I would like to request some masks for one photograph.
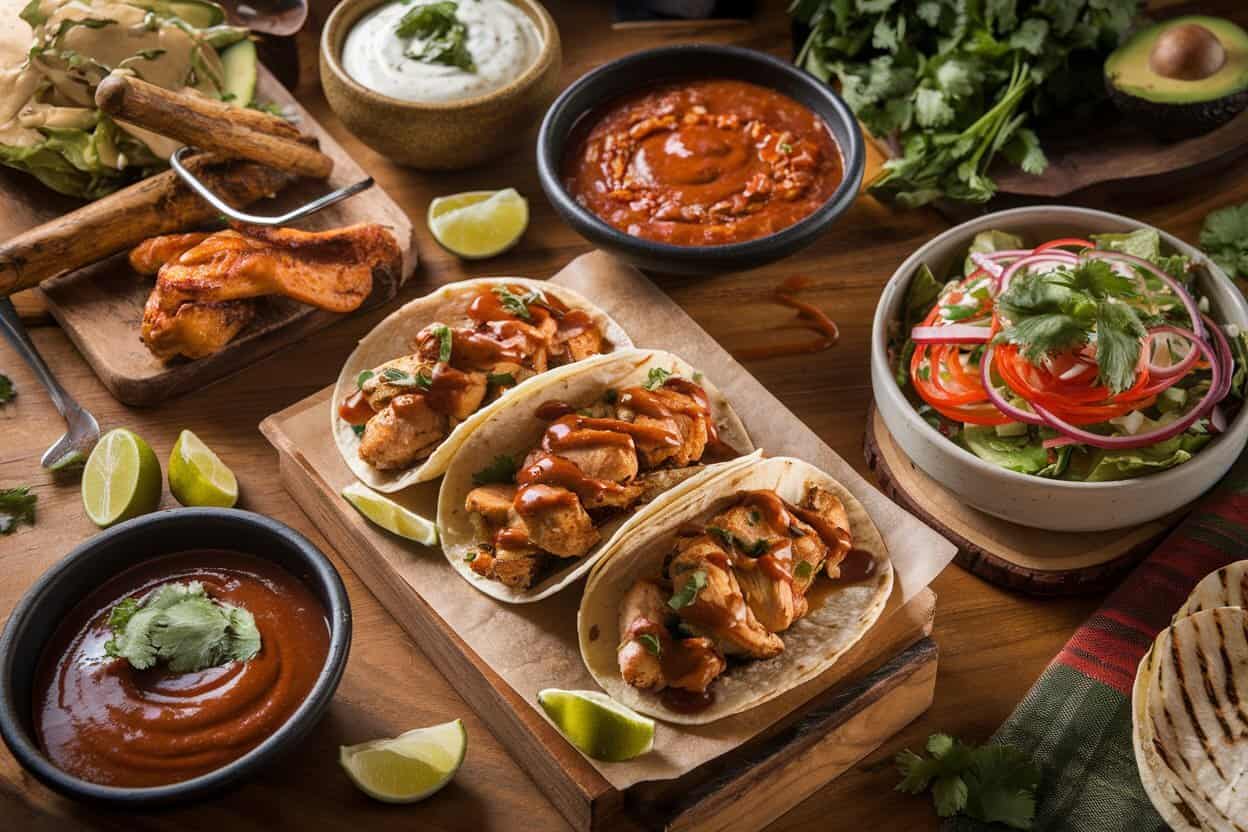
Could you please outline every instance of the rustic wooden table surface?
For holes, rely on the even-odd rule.
[[[346,674],[328,715],[298,752],[272,766],[254,781],[207,805],[136,818],[85,808],[58,798],[24,773],[6,751],[0,752],[0,828],[61,829],[75,825],[134,829],[235,830],[393,827],[456,830],[567,828],[559,815],[455,692],[455,683],[440,676],[347,567],[332,554],[348,585],[355,616],[355,638]],[[768,301],[780,281],[799,272],[814,281],[802,295],[828,312],[842,327],[841,345],[817,356],[746,361],[750,370],[843,456],[862,469],[861,438],[869,399],[868,334],[875,301],[885,280],[912,249],[948,226],[935,211],[896,211],[864,196],[824,239],[798,257],[758,270],[703,280],[673,280],[664,284],[676,300],[730,351],[741,351],[785,336],[793,312]],[[935,729],[982,740],[1002,721],[1099,598],[1041,601],[1010,595],[951,565],[933,584],[939,596],[934,636],[942,652],[935,704],[928,713],[849,772],[778,820],[775,830],[839,828],[926,829],[937,825],[929,800],[895,793],[891,756],[905,746],[916,747]],[[560,221],[540,193],[530,144],[494,166],[460,174],[427,175],[395,167],[355,141],[329,112],[316,81],[315,37],[301,35],[299,98],[414,219],[421,265],[403,294],[408,299],[450,280],[501,273],[546,277],[590,246]],[[125,408],[112,399],[32,295],[18,300],[35,342],[64,385],[109,428],[134,428],[165,460],[180,429],[194,429],[237,473],[242,489],[241,507],[276,517],[324,546],[324,540],[278,484],[274,452],[256,429],[261,418],[331,383],[351,347],[385,312],[346,321],[225,381],[148,411]],[[39,496],[38,524],[0,539],[0,615],[7,615],[26,588],[50,565],[96,530],[82,512],[77,482],[55,482],[38,465],[39,456],[64,427],[33,376],[12,350],[0,345],[0,370],[14,379],[20,395],[0,411],[0,488],[30,483]],[[462,716],[470,738],[467,760],[455,781],[435,798],[414,807],[389,807],[370,801],[351,786],[336,765],[337,746]],[[606,0],[548,2],[563,30],[565,82],[614,56],[652,45],[698,39],[736,43],[787,56],[791,45],[783,0],[771,0],[751,26],[610,30]],[[430,198],[438,193],[514,185],[530,199],[532,224],[518,248],[493,262],[463,264],[439,249],[422,222]],[[1248,176],[1234,170],[1141,192],[1082,196],[1080,202],[1131,214],[1195,242],[1202,217],[1213,208],[1248,199]]]

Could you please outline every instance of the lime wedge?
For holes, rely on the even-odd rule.
[[[184,506],[206,506],[231,507],[236,504],[238,497],[238,485],[234,474],[207,445],[189,430],[183,430],[174,445],[169,460],[168,475],[171,493]]]
[[[365,517],[382,528],[401,537],[432,547],[438,543],[438,533],[436,523],[402,506],[390,499],[371,490],[358,482],[353,482],[343,489],[342,494]]]
[[[430,204],[427,221],[431,233],[442,246],[458,256],[467,259],[482,259],[495,256],[514,246],[527,228],[529,216],[527,201],[513,187],[498,191],[474,191],[436,198]]]
[[[602,692],[547,689],[539,692],[538,699],[544,711],[571,743],[588,756],[604,761],[615,762],[628,760],[650,751],[653,746],[655,723],[651,720],[616,702]]]
[[[388,803],[410,803],[424,799],[444,787],[453,777],[462,763],[466,752],[467,736],[461,719],[443,724],[409,731],[393,739],[382,739],[351,746],[340,746],[340,764],[354,784],[371,797]]]
[[[134,433],[123,427],[108,432],[99,440],[86,462],[81,483],[81,491],[85,510],[88,516],[97,526],[104,527],[155,510],[160,502],[162,486],[161,470],[158,459],[148,444]]]

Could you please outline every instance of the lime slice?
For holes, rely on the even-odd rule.
[[[529,217],[527,201],[513,187],[498,191],[474,191],[436,198],[430,204],[427,220],[431,233],[440,244],[456,255],[466,259],[482,259],[495,256],[514,246],[526,229]]]
[[[169,460],[168,475],[171,493],[184,506],[206,506],[231,507],[236,504],[238,497],[238,486],[234,473],[190,430],[183,430],[174,445]]]
[[[342,494],[361,514],[378,526],[401,537],[432,547],[438,543],[438,533],[436,523],[371,490],[358,482],[353,482],[343,489]]]
[[[99,440],[86,462],[81,483],[81,491],[85,510],[88,516],[97,526],[104,527],[155,510],[160,502],[162,483],[161,469],[157,458],[149,445],[128,429],[119,428],[108,432]]]
[[[655,723],[651,720],[616,702],[602,692],[547,689],[539,692],[538,699],[544,711],[570,742],[585,754],[596,759],[612,762],[626,761],[650,751],[653,746]]]
[[[393,803],[412,803],[430,796],[445,786],[453,777],[462,763],[466,752],[467,736],[461,719],[443,724],[409,731],[393,739],[382,739],[351,746],[340,746],[340,764],[354,784],[371,797],[381,801]]]

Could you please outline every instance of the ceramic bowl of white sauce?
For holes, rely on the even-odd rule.
[[[513,148],[539,119],[556,93],[561,57],[559,33],[553,20],[538,0],[460,0],[456,2],[404,2],[400,0],[346,0],[334,9],[323,30],[320,53],[321,79],[329,105],[356,137],[394,162],[423,169],[444,170],[466,168],[489,160]]]

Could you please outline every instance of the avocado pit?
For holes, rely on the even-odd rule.
[[[1152,70],[1160,76],[1176,80],[1197,81],[1213,76],[1226,64],[1226,49],[1214,33],[1200,24],[1187,23],[1171,27],[1159,35],[1150,53],[1149,63]]]

